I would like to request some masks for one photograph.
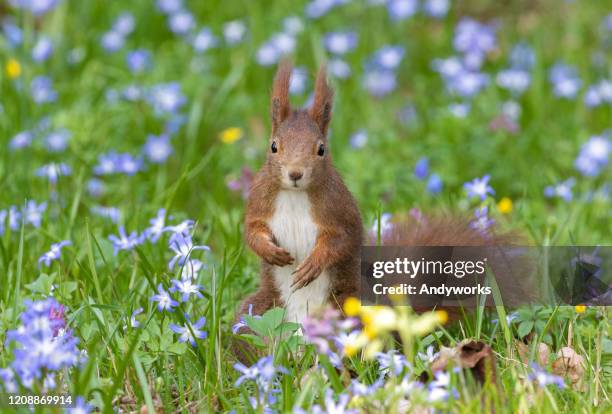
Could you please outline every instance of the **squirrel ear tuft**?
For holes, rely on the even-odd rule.
[[[274,79],[271,101],[272,132],[274,132],[278,127],[289,115],[291,110],[289,100],[289,91],[290,79],[292,71],[292,66],[288,59],[282,59],[278,67],[278,69]]]
[[[325,66],[320,66],[315,83],[314,100],[309,112],[310,117],[316,122],[324,136],[326,135],[329,123],[331,119],[331,115],[333,96],[333,91],[327,82],[326,70]]]

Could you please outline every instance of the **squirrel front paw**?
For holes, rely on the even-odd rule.
[[[318,265],[315,261],[310,259],[306,259],[293,273],[294,277],[294,280],[291,287],[294,292],[306,286],[316,279],[322,272],[322,267]]]
[[[271,242],[268,242],[261,253],[261,256],[267,263],[278,266],[285,266],[293,263],[294,259],[289,252]]]

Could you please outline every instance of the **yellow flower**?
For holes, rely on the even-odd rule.
[[[448,320],[448,315],[447,311],[443,310],[439,310],[437,311],[436,312],[436,316],[437,316],[440,323],[441,324],[445,324]]]
[[[497,205],[497,207],[500,213],[504,214],[508,214],[512,212],[513,207],[513,203],[511,199],[507,197],[503,197],[499,202]]]
[[[223,143],[227,144],[231,144],[237,141],[242,138],[243,134],[243,132],[241,128],[237,127],[232,127],[224,130],[219,134],[219,138]]]
[[[347,316],[352,317],[357,316],[360,312],[361,307],[361,303],[360,300],[354,297],[350,297],[345,300],[343,307],[344,311]]]
[[[580,314],[586,313],[585,312],[587,308],[586,305],[582,304],[580,304],[575,306],[575,311]]]
[[[344,346],[344,353],[347,357],[351,357],[355,355],[359,349],[356,345],[352,344],[349,343]]]
[[[21,66],[19,62],[15,59],[11,58],[12,59],[9,59],[6,65],[6,72],[9,78],[14,79],[20,76],[21,72]]]

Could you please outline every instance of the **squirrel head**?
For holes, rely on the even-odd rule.
[[[274,80],[271,101],[271,116],[272,126],[267,158],[268,166],[280,183],[281,188],[289,190],[303,191],[312,186],[323,183],[328,174],[327,170],[331,164],[331,160],[328,147],[327,134],[328,126],[331,119],[333,92],[327,83],[325,66],[320,68],[315,82],[314,99],[311,107],[306,110],[292,110],[289,101],[289,87],[292,67],[285,59],[280,64]]]

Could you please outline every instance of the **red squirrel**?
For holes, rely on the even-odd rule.
[[[358,295],[360,267],[360,249],[363,239],[363,225],[356,201],[333,166],[327,135],[332,113],[333,91],[327,83],[324,66],[319,71],[315,83],[313,104],[306,110],[291,108],[288,96],[292,66],[286,62],[281,62],[274,80],[271,101],[271,131],[265,163],[255,177],[247,200],[245,225],[247,245],[261,258],[261,283],[258,291],[244,300],[239,315],[249,312],[260,315],[276,305],[286,309],[285,320],[300,323],[310,312],[327,303],[340,308],[346,298]],[[430,219],[425,226],[404,222],[385,235],[382,243],[389,244],[419,246],[476,246],[488,244],[504,244],[510,237],[505,235],[492,235],[485,239],[479,232],[470,228],[469,221],[455,218]]]

